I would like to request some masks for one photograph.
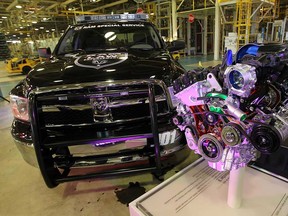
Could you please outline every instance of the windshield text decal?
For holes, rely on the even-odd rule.
[[[105,28],[122,27],[145,27],[144,24],[138,23],[140,24],[134,23],[135,24],[123,23],[119,24],[115,23],[110,23],[112,24],[97,24],[87,25],[77,26],[73,29],[76,31],[84,29],[90,29],[101,28]]]

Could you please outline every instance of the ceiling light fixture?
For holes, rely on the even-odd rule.
[[[33,24],[36,24],[38,22],[36,21],[32,21]]]
[[[7,17],[6,16],[2,16],[3,19],[7,19]]]
[[[16,8],[21,9],[23,7],[20,5],[16,5]]]

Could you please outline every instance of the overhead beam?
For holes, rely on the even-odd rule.
[[[67,10],[61,10],[61,13],[72,14],[78,14],[91,15],[95,15],[100,13],[89,11],[81,11]]]
[[[65,6],[71,3],[77,1],[75,0],[68,0],[66,1],[62,3],[61,2],[61,6]]]
[[[13,8],[18,4],[18,0],[14,0],[6,9],[6,11],[9,11]]]
[[[178,11],[184,2],[186,0],[182,0],[180,4],[178,6],[176,10],[177,11]]]
[[[128,0],[122,0],[108,4],[106,4],[102,6],[92,9],[88,10],[89,11],[96,11],[111,7],[121,4],[128,2]]]
[[[50,10],[58,6],[59,3],[55,3],[51,5],[46,8],[46,10]]]
[[[48,0],[41,0],[41,2],[54,4],[55,2],[56,1]]]
[[[1,13],[0,11],[0,15],[3,16],[7,16],[7,17],[11,15],[6,13]]]

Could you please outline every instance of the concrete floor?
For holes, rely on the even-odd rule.
[[[2,168],[0,171],[0,216],[28,216],[39,215],[44,216],[67,215],[71,216],[78,215],[125,216],[129,215],[129,211],[127,205],[118,201],[115,192],[116,189],[120,190],[128,187],[130,182],[138,182],[148,191],[161,182],[148,173],[99,179],[94,180],[78,181],[62,184],[53,189],[48,189],[43,180],[39,170],[25,163],[15,145],[10,134],[10,127],[12,120],[12,116],[9,105],[6,101],[0,100],[0,132],[1,142],[0,161]],[[0,62],[0,86],[2,96],[7,97],[9,92],[24,76],[22,75],[10,75],[5,71],[3,62]],[[188,70],[198,66],[198,61],[201,61],[203,66],[211,65],[215,65],[220,62],[210,61],[211,57],[202,57],[198,58],[192,57],[186,57],[179,60]],[[167,173],[164,177],[166,179],[185,167],[198,158],[188,150],[190,154],[185,160]]]

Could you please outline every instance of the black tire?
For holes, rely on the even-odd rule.
[[[27,75],[32,68],[29,66],[24,66],[22,69],[22,74]]]

